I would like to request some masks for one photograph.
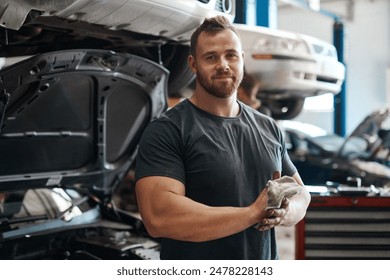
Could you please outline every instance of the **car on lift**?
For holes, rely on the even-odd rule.
[[[22,260],[41,259],[159,259],[159,242],[149,236],[144,228],[137,209],[132,179],[138,142],[146,125],[167,109],[167,92],[175,92],[193,79],[187,70],[188,41],[190,34],[206,16],[223,14],[233,19],[234,1],[208,0],[162,0],[158,1],[140,0],[112,0],[108,1],[80,0],[58,1],[51,0],[35,1],[0,1],[0,57],[6,57],[6,65],[0,72],[0,259],[18,259]],[[18,62],[9,65],[9,59],[19,57]]]
[[[337,60],[337,52],[334,45],[324,41],[307,35],[259,26],[253,26],[241,24],[234,24],[239,32],[245,54],[245,71],[260,81],[258,96],[264,106],[269,108],[273,118],[283,120],[293,119],[302,111],[306,97],[311,97],[327,93],[338,94],[345,77],[345,66]]]
[[[195,28],[207,17],[223,15],[233,22],[235,14],[235,0],[112,0],[103,2],[98,0],[79,0],[61,1],[49,0],[37,1],[5,0],[0,2],[0,57],[26,56],[65,49],[102,49],[125,53],[134,54],[149,59],[162,65],[170,71],[168,87],[169,93],[175,94],[192,82],[194,77],[187,64],[190,37]]]

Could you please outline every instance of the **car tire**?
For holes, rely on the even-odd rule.
[[[279,100],[275,99],[272,100],[262,101],[264,105],[265,106],[269,108],[271,112],[271,117],[277,120],[290,120],[296,117],[300,114],[303,109],[305,99],[303,98],[291,98],[287,99],[283,99]]]
[[[191,70],[188,65],[187,61],[190,53],[190,48],[186,46],[176,46],[174,53],[174,57],[168,61],[165,66],[170,72],[168,83],[168,95],[177,97],[182,95],[181,91],[189,85],[195,78],[195,74]]]
[[[187,61],[190,53],[190,46],[172,44],[161,45],[160,51],[156,46],[152,47],[147,47],[141,48],[140,56],[141,56],[152,60],[163,65],[170,72],[169,76],[168,85],[168,97],[178,97],[182,96],[182,90],[186,88],[195,78],[195,74],[191,70],[188,65]],[[161,56],[158,56],[160,52]]]

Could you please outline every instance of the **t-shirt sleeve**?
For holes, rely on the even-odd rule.
[[[180,132],[179,128],[175,126],[172,122],[167,119],[162,118],[151,122],[145,130],[140,141],[137,154],[135,170],[135,180],[149,176],[163,176],[175,179],[185,183],[185,177],[184,164],[182,158],[182,152]]]
[[[297,172],[297,169],[291,160],[287,152],[285,152],[283,156],[282,161],[283,175],[292,176]]]

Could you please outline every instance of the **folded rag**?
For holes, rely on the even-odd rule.
[[[292,177],[286,176],[273,180],[269,180],[266,186],[268,187],[268,205],[266,209],[273,208],[280,208],[284,198],[290,198],[295,195],[301,192],[302,186],[297,183]]]

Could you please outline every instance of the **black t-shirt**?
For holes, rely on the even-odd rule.
[[[239,102],[241,110],[237,117],[221,117],[213,115],[198,108],[188,100],[184,100],[173,108],[167,111],[159,118],[151,122],[144,132],[139,147],[136,163],[135,179],[150,176],[165,176],[179,180],[185,185],[186,196],[198,202],[211,206],[228,206],[245,207],[254,202],[267,183],[272,177],[275,171],[279,171],[284,175],[292,176],[296,171],[286,151],[284,140],[281,131],[272,119]],[[260,232],[252,227],[228,237],[206,242],[188,242],[166,239],[162,241],[161,259],[277,259],[277,252],[274,229]]]

